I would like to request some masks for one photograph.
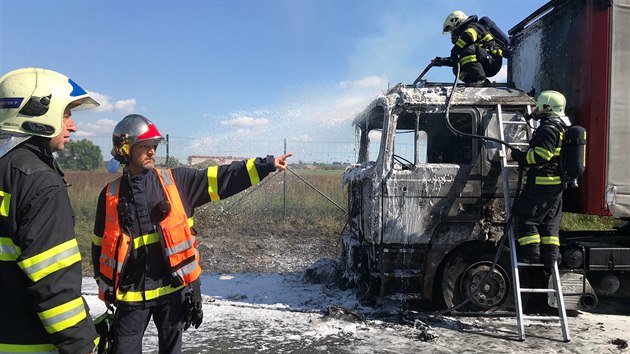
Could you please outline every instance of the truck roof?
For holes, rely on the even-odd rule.
[[[373,119],[381,119],[379,115],[374,115],[372,110],[376,107],[382,107],[387,111],[395,106],[399,106],[405,109],[417,109],[429,111],[435,113],[445,111],[448,96],[452,90],[452,84],[444,83],[428,83],[424,82],[416,86],[410,85],[398,84],[368,104],[367,108],[355,117],[353,125],[357,126]],[[497,104],[515,106],[534,105],[533,99],[524,92],[504,84],[490,84],[489,86],[477,87],[457,86],[455,93],[451,99],[451,107],[462,106],[496,106]]]

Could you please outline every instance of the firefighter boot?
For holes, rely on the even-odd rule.
[[[518,260],[521,262],[533,264],[536,263],[540,263],[540,248],[539,244],[528,244],[530,245],[520,246],[518,250]]]
[[[551,269],[555,262],[561,263],[559,247],[555,245],[543,244],[541,251],[542,261],[546,269]]]

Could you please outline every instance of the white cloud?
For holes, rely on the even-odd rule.
[[[98,112],[103,112],[117,110],[125,113],[129,113],[135,111],[137,102],[135,98],[128,99],[115,101],[112,104],[112,97],[96,92],[90,92],[90,96],[101,104],[94,110]]]
[[[242,116],[236,118],[220,121],[220,124],[224,126],[250,127],[263,127],[269,125],[270,122],[269,119],[263,118],[254,118],[246,116]]]
[[[81,137],[110,135],[117,122],[111,119],[105,118],[99,120],[94,123],[78,121],[76,122],[77,128],[77,132],[72,134]]]
[[[113,110],[113,105],[110,101],[110,99],[108,96],[101,94],[97,92],[89,92],[90,96],[100,104],[95,110],[96,111],[100,112],[109,111]]]
[[[113,107],[117,110],[122,111],[120,112],[130,113],[136,110],[135,105],[136,107],[136,99],[131,98],[133,99],[120,100],[115,102]]]

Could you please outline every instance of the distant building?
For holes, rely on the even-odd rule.
[[[248,159],[244,157],[226,156],[208,156],[192,155],[188,157],[188,165],[193,165],[201,163],[210,160],[217,162],[220,165],[224,164],[228,164],[234,161],[240,161]]]

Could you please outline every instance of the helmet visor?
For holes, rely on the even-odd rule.
[[[157,146],[164,142],[165,139],[161,137],[159,138],[158,138],[142,140],[137,141],[134,145],[138,145],[155,146],[157,149]]]
[[[74,101],[69,104],[68,103],[68,108],[74,111],[77,110],[85,110],[94,108],[99,106],[100,104],[96,101],[90,97],[88,96]]]
[[[443,28],[443,34],[445,34],[451,32],[452,28],[452,26],[450,25],[445,25]]]

